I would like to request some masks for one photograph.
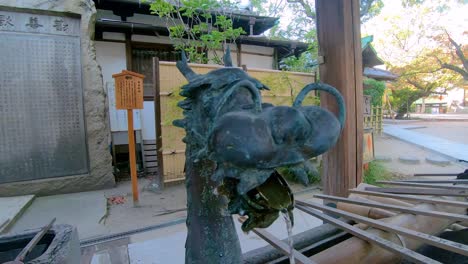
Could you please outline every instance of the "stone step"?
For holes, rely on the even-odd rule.
[[[21,216],[32,203],[36,195],[23,195],[25,196],[4,197],[0,197],[0,234],[8,232],[8,231],[13,225]]]
[[[436,165],[442,166],[446,166],[450,165],[451,161],[442,157],[432,156],[430,157],[426,157],[426,162]]]
[[[410,155],[403,155],[399,156],[399,161],[403,163],[410,164],[418,164],[420,163],[420,159],[417,157]]]

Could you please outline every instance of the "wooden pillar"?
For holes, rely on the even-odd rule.
[[[237,48],[237,65],[238,67],[242,67],[242,45],[239,41],[237,44],[236,42]]]
[[[160,86],[159,57],[153,57],[153,74],[154,96],[154,100],[155,122],[156,146],[156,150],[158,167],[158,173],[155,179],[155,183],[160,190],[164,189],[164,164],[162,143],[162,139],[161,116],[161,105]]]
[[[126,58],[126,64],[127,70],[132,70],[132,54],[131,37],[131,33],[126,33],[125,36],[125,40]]]
[[[337,88],[343,96],[346,106],[346,121],[344,129],[336,146],[327,152],[323,158],[323,165],[322,178],[324,193],[341,196],[347,196],[349,188],[357,186],[362,180],[362,156],[363,120],[362,105],[363,101],[362,78],[362,60],[359,7],[359,0],[316,0],[317,24],[319,51],[319,55],[324,57],[324,64],[320,64],[320,80]],[[336,112],[337,108],[334,97],[321,92],[321,105]]]

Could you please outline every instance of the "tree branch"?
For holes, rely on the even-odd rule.
[[[372,5],[375,0],[370,0],[366,1],[360,1],[360,16],[361,18],[366,14],[368,13],[370,8],[371,8]]]
[[[462,62],[465,69],[466,70],[468,70],[468,61],[464,55],[462,48],[462,46],[456,43],[450,36],[446,31],[449,40],[451,44],[455,47],[457,56],[459,57]]]
[[[457,56],[461,61],[463,66],[463,68],[458,67],[454,65],[446,63],[441,63],[442,67],[456,72],[462,75],[464,79],[464,80],[468,80],[468,61],[463,52],[463,50],[462,45],[458,44],[455,40],[454,41],[446,30],[445,32],[447,35],[449,41],[455,48],[455,52]]]
[[[465,70],[461,68],[451,64],[443,63],[441,65],[442,69],[443,68],[451,70],[456,72],[462,75],[462,76],[464,80],[468,80],[468,72]]]
[[[425,89],[425,87],[418,83],[410,79],[406,79],[407,82],[412,85],[419,90],[420,90],[424,91]]]
[[[303,0],[287,0],[288,3],[299,3],[303,8],[305,12],[307,17],[311,18],[312,20],[316,21],[316,14],[312,9],[308,3],[307,3]]]

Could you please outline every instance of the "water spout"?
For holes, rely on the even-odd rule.
[[[294,250],[293,243],[292,230],[293,226],[292,221],[290,216],[290,212],[287,210],[282,210],[281,212],[285,221],[287,229],[288,236],[289,254],[289,258],[290,264],[295,264],[295,260],[293,252]]]

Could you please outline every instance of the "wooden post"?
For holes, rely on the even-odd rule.
[[[136,160],[135,137],[133,123],[133,109],[143,109],[143,81],[144,75],[129,71],[123,69],[122,73],[114,74],[112,76],[115,80],[116,109],[127,110],[128,130],[129,161],[132,186],[133,200],[134,206],[138,205],[139,198],[138,191],[138,185],[136,167]]]
[[[125,42],[126,60],[126,67],[128,70],[132,70],[133,66],[132,65],[132,54],[131,37],[131,33],[126,33],[125,36]]]
[[[348,189],[356,187],[362,180],[363,130],[363,115],[362,107],[363,101],[362,78],[362,56],[360,34],[359,0],[316,0],[317,25],[319,49],[319,56],[324,56],[324,63],[319,66],[321,81],[337,88],[344,97],[347,113],[345,127],[337,144],[323,156],[323,165],[322,178],[324,193],[347,197]],[[321,98],[321,105],[334,111],[338,110],[335,101],[332,96],[322,93]]]
[[[161,191],[164,187],[164,166],[162,141],[161,116],[161,107],[160,86],[159,63],[159,57],[153,57],[153,74],[154,96],[154,100],[155,122],[156,146],[156,151],[158,167],[158,174],[156,177],[155,182]]]
[[[128,128],[129,154],[130,170],[132,186],[133,201],[134,205],[138,205],[139,198],[138,187],[137,175],[136,168],[136,155],[134,131],[133,122],[133,109],[127,109]]]
[[[237,42],[239,43],[236,43],[237,47],[237,65],[238,67],[242,67],[242,47],[241,43]]]

